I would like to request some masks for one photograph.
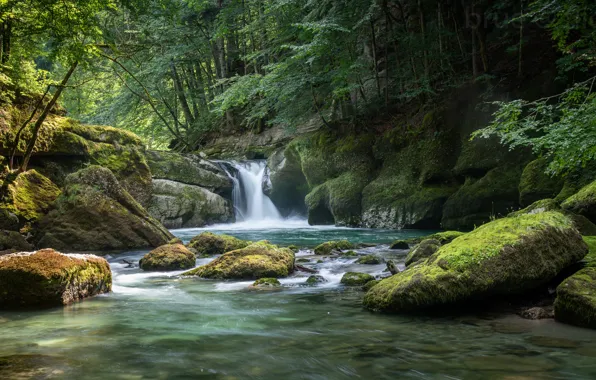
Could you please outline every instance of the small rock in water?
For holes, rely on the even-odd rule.
[[[306,281],[306,285],[313,286],[320,283],[324,283],[329,282],[322,276],[318,275],[314,275],[309,277],[308,278]]]
[[[387,263],[387,270],[393,275],[394,275],[400,272],[399,268],[397,266],[394,261],[390,260],[388,260]]]
[[[345,285],[350,286],[362,286],[371,281],[373,281],[376,279],[372,275],[364,273],[352,272],[346,272],[343,276],[340,282]]]
[[[274,278],[261,278],[254,282],[250,287],[252,289],[276,289],[281,288],[281,284],[278,279]]]
[[[368,255],[360,258],[355,262],[358,264],[375,265],[380,264],[383,262],[382,261],[379,257],[372,255]]]
[[[310,260],[305,258],[300,258],[295,261],[301,263],[306,263],[310,262]]]
[[[534,307],[522,310],[519,314],[522,318],[532,320],[547,319],[554,318],[554,310],[552,306],[550,307]]]
[[[404,240],[397,240],[390,244],[390,249],[397,250],[405,250],[409,249],[409,244]]]

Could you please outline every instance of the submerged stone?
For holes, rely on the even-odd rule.
[[[345,285],[350,286],[362,286],[371,281],[376,279],[371,275],[366,273],[352,272],[346,272],[343,276],[340,282]]]
[[[557,297],[555,301],[555,318],[557,321],[577,326],[596,329],[596,267],[585,268],[563,281],[557,288]]]
[[[355,245],[346,240],[339,241],[329,241],[321,244],[316,247],[314,251],[316,255],[328,255],[335,251],[340,251],[354,249]]]
[[[409,252],[405,260],[405,265],[409,266],[419,261],[427,258],[431,256],[440,248],[441,244],[438,240],[432,239],[426,239],[421,242]]]
[[[196,262],[195,254],[190,251],[183,244],[169,244],[158,247],[147,254],[139,261],[140,268],[146,271],[169,271],[187,269],[194,267]]]
[[[286,277],[294,271],[294,253],[287,248],[281,248],[271,244],[266,241],[261,241],[239,249],[228,252],[217,258],[210,263],[187,272],[183,275],[192,276],[196,276],[213,279],[248,279],[269,278],[273,277],[277,278]]]
[[[45,249],[36,252],[26,253],[18,253],[0,256],[0,308],[43,307],[66,305],[85,298],[111,291],[112,281],[111,268],[105,259],[92,255],[68,255],[57,252],[51,249]]]
[[[210,232],[204,232],[199,235],[191,239],[190,243],[188,244],[188,248],[195,250],[197,255],[201,257],[206,257],[223,254],[235,250],[247,247],[248,245],[252,244],[252,242],[239,239],[225,234],[217,235]]]
[[[397,312],[407,312],[424,308],[466,301],[489,296],[514,294],[533,289],[553,279],[561,270],[582,259],[588,251],[586,245],[568,217],[557,212],[546,212],[539,214],[500,219],[487,224],[443,246],[427,260],[402,272],[382,281],[368,292],[364,298],[364,305],[369,309]]]

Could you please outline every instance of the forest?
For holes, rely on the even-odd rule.
[[[328,379],[361,378],[595,378],[596,334],[596,4],[583,0],[0,0],[0,333],[0,379],[100,378]]]

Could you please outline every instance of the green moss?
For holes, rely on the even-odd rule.
[[[348,250],[356,248],[355,245],[346,240],[339,241],[329,241],[321,244],[316,247],[314,251],[316,255],[330,255],[333,251],[337,251]]]
[[[409,252],[405,260],[405,265],[409,266],[419,261],[427,258],[433,255],[440,248],[441,244],[439,240],[431,239],[425,239]]]
[[[422,308],[463,301],[472,298],[498,294],[508,294],[525,291],[547,282],[556,276],[561,270],[583,258],[587,252],[587,248],[568,216],[555,212],[540,213],[496,220],[460,237],[443,246],[427,260],[383,281],[370,290],[365,296],[364,305],[372,309],[394,311],[410,311]]]
[[[382,260],[378,257],[373,255],[365,255],[367,256],[360,257],[356,262],[357,264],[376,265],[381,264]]]
[[[588,267],[596,267],[596,236],[583,236],[583,241],[587,244],[589,251],[585,258],[584,259],[586,262]]]
[[[197,255],[201,257],[206,257],[223,254],[227,252],[247,247],[248,245],[252,244],[252,242],[239,239],[225,234],[217,235],[210,232],[204,232],[190,240],[188,247],[195,250]]]
[[[596,222],[596,181],[594,181],[581,189],[581,190],[564,201],[560,206],[564,209],[586,217],[593,222]]]
[[[252,286],[255,287],[279,287],[282,285],[281,284],[277,278],[261,278],[254,282]]]
[[[89,296],[110,291],[112,282],[111,271],[109,265],[106,260],[95,256],[71,256],[62,254],[50,249],[46,249],[27,255],[10,255],[0,257],[0,306],[18,307],[56,306],[70,303]]]
[[[178,243],[174,243],[158,247],[147,254],[139,261],[140,268],[146,271],[168,271],[188,269],[194,267],[196,262],[195,255],[183,245]]]
[[[325,278],[319,275],[311,275],[313,276],[309,276],[305,283],[306,285],[310,286],[314,286],[320,283],[326,283],[327,281]]]
[[[373,287],[378,284],[381,280],[374,280],[366,283],[362,288],[362,290],[366,292],[370,290]]]
[[[578,272],[561,283],[557,288],[557,297],[555,301],[555,317],[558,321],[582,327],[596,329],[596,268],[590,267]]]
[[[247,247],[228,252],[219,257],[210,263],[183,274],[189,276],[194,275],[205,278],[220,279],[254,279],[272,277],[287,277],[294,269],[294,262],[295,258],[293,252],[286,248],[280,248],[265,241],[261,241],[247,246]]]
[[[344,252],[343,253],[342,251],[341,256],[346,257],[355,257],[359,255],[354,251],[352,250]]]
[[[34,170],[30,170],[19,174],[14,181],[8,185],[9,200],[12,211],[18,216],[30,222],[38,221],[43,215],[47,213],[52,204],[60,194],[59,188],[48,179]]]
[[[372,275],[364,273],[354,272],[346,272],[343,276],[340,282],[344,285],[349,286],[362,286],[371,281],[373,281],[376,279]]]
[[[448,244],[455,239],[465,234],[464,232],[456,231],[444,231],[441,232],[425,236],[406,240],[407,243],[413,244],[417,244],[425,240],[429,239],[436,240],[442,245]]]
[[[524,169],[522,173],[519,185],[519,190],[520,198],[519,202],[522,207],[527,206],[539,200],[547,198],[553,198],[560,192],[563,187],[563,180],[559,177],[552,177],[547,174],[546,173],[549,162],[544,158],[539,158],[529,163]]]

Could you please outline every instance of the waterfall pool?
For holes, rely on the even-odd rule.
[[[129,268],[123,260],[138,261],[146,250],[107,255],[114,273],[113,293],[93,298],[67,307],[38,311],[0,312],[0,379],[81,379],[381,379],[411,378],[416,379],[592,379],[596,377],[596,332],[563,325],[550,320],[530,321],[508,313],[484,312],[455,316],[406,316],[377,314],[361,309],[362,291],[341,286],[339,280],[344,272],[353,270],[381,274],[384,265],[355,265],[355,258],[327,259],[312,265],[329,281],[313,288],[302,286],[308,274],[300,272],[282,281],[283,290],[272,292],[246,290],[251,282],[213,281],[180,277],[178,273],[144,273],[137,267]],[[264,222],[260,225],[248,224],[218,226],[208,229],[254,240],[268,239],[274,242],[309,247],[326,240],[345,238],[355,241],[384,243],[379,246],[358,251],[393,258],[402,263],[406,251],[390,251],[385,244],[396,238],[419,236],[422,232],[311,227],[290,222],[283,227]],[[206,229],[174,231],[185,241]],[[301,250],[297,256],[308,257],[309,251]],[[199,259],[197,264],[204,264],[211,259]]]

